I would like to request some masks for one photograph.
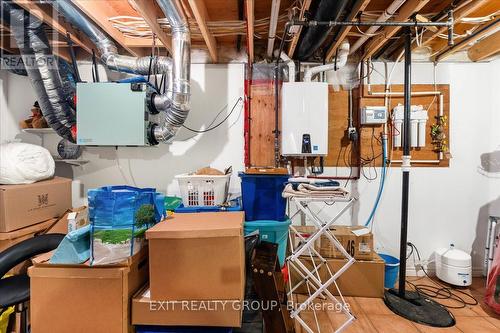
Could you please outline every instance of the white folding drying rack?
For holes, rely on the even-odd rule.
[[[299,214],[303,214],[311,220],[316,230],[306,238],[291,223],[289,236],[291,253],[286,259],[289,275],[289,286],[288,297],[292,305],[291,318],[296,320],[308,333],[321,333],[320,326],[315,306],[312,306],[317,332],[312,329],[300,316],[301,312],[308,308],[317,299],[323,300],[328,299],[332,301],[336,309],[340,309],[345,316],[345,321],[333,332],[341,332],[356,319],[349,309],[336,282],[339,276],[353,264],[355,260],[329,231],[330,227],[351,207],[356,200],[353,196],[349,198],[325,197],[307,197],[295,196],[288,198],[288,206],[293,203],[298,208],[297,212],[290,217],[292,221]],[[315,242],[319,239],[324,236],[342,253],[346,260],[344,265],[335,272],[329,266],[326,260],[315,247]],[[323,202],[329,205],[336,203],[343,204],[342,209],[330,220],[325,222],[315,212],[310,209],[309,204],[315,202]],[[294,292],[301,286],[307,287],[308,297],[303,303],[296,304],[293,297]],[[332,284],[336,287],[338,298],[333,295],[328,289]],[[292,281],[292,270],[303,279],[296,281]],[[296,249],[294,245],[295,236],[302,242]],[[306,266],[303,261],[311,262],[310,267]],[[320,272],[327,272],[326,276],[321,276]]]

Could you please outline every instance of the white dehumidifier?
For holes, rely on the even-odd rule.
[[[469,286],[472,282],[472,273],[471,256],[463,251],[451,247],[449,248],[440,248],[435,251],[436,275],[439,279],[450,284],[458,286]]]

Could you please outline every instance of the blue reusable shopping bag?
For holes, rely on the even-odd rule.
[[[119,262],[138,252],[144,240],[144,234],[147,229],[161,220],[166,215],[163,202],[164,196],[153,188],[139,188],[128,186],[108,186],[88,191],[89,209],[89,217],[91,225],[91,239],[92,243],[91,264],[107,264]]]

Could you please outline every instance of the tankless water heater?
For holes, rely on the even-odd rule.
[[[328,83],[320,82],[285,82],[282,87],[281,155],[286,156],[324,156],[328,154]]]

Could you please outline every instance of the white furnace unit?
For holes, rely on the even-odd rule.
[[[285,82],[282,87],[282,91],[281,154],[284,156],[322,156],[327,155],[328,151],[328,83],[320,82]]]

